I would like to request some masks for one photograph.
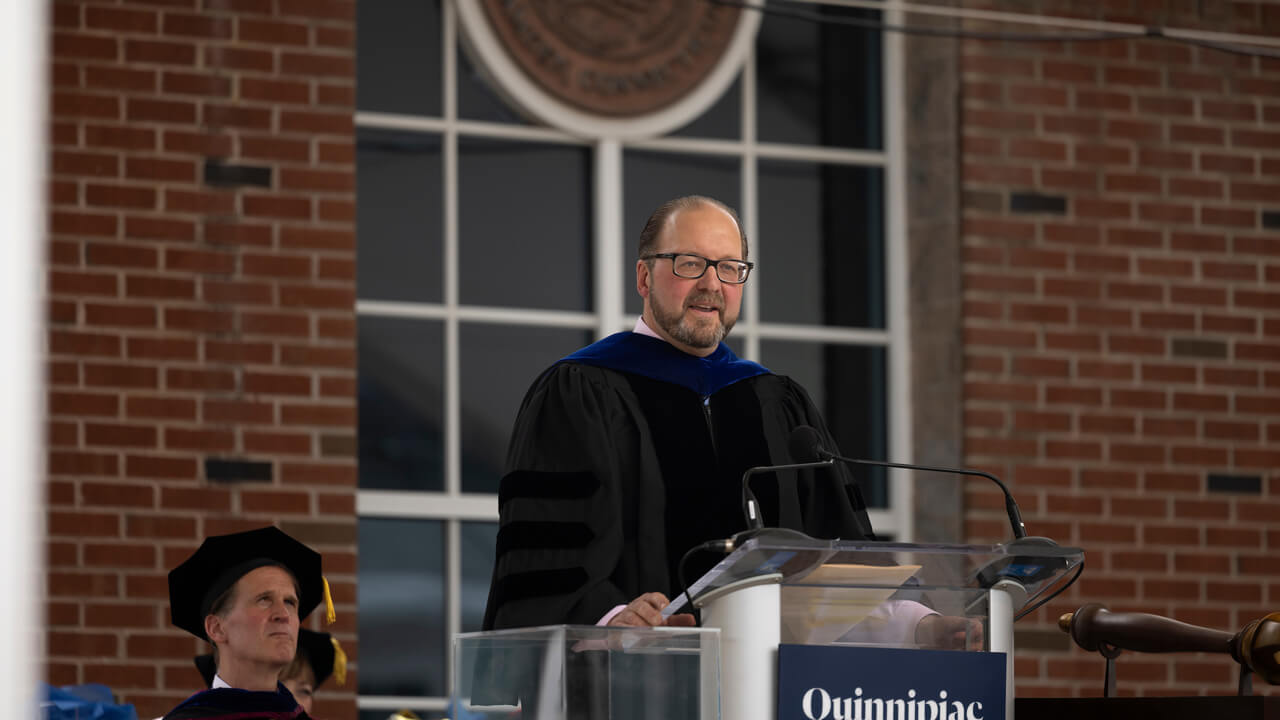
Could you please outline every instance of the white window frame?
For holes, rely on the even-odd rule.
[[[903,43],[899,33],[882,34],[884,151],[827,148],[758,142],[755,122],[756,82],[754,46],[749,54],[741,78],[741,137],[733,141],[668,136],[643,140],[602,139],[593,142],[555,129],[459,119],[457,109],[457,65],[458,27],[455,0],[444,0],[441,6],[443,115],[439,118],[357,111],[356,128],[402,130],[433,133],[441,138],[443,158],[443,221],[444,293],[440,304],[357,300],[357,316],[415,318],[441,321],[444,327],[445,451],[443,492],[358,490],[357,513],[360,517],[435,520],[444,523],[446,639],[461,632],[461,522],[497,522],[497,496],[462,493],[459,323],[485,323],[593,330],[598,338],[631,327],[637,318],[624,312],[626,292],[635,292],[623,279],[625,236],[622,219],[622,154],[629,149],[740,158],[742,216],[756,262],[768,262],[769,238],[760,234],[756,205],[759,157],[882,168],[885,184],[886,330],[761,322],[758,316],[758,285],[746,284],[744,311],[733,333],[743,341],[745,358],[759,360],[761,340],[787,340],[884,347],[888,357],[886,408],[889,425],[888,460],[912,461],[909,315],[907,281],[903,64]],[[460,305],[459,299],[458,154],[459,137],[521,140],[590,147],[593,155],[595,294],[592,313]],[[913,481],[905,471],[889,470],[889,508],[868,510],[874,528],[904,542],[913,539]],[[429,711],[448,710],[448,697],[358,696],[360,710],[392,711],[406,707]],[[885,23],[901,22],[900,0],[887,0],[882,9]],[[454,658],[446,647],[445,681],[451,687]]]

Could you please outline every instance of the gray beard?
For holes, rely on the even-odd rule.
[[[733,322],[726,323],[722,320],[708,327],[695,327],[688,324],[684,306],[673,312],[663,307],[651,296],[650,301],[654,319],[658,326],[672,338],[688,346],[703,349],[717,346],[727,335],[733,326]],[[690,301],[701,299],[695,296]],[[719,311],[723,317],[723,308]]]

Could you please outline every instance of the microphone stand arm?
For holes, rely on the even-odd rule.
[[[750,487],[750,478],[757,473],[785,470],[807,469],[833,466],[836,458],[828,458],[823,460],[814,462],[797,463],[749,468],[744,474],[742,480],[742,494],[743,510],[748,526],[748,530],[758,530],[763,528],[763,520],[759,508],[759,502]]]
[[[956,474],[987,478],[997,484],[1004,494],[1006,510],[1016,539],[1026,537],[1026,530],[1017,505],[1007,487],[998,477],[993,474],[978,470],[953,468],[897,463],[882,461],[842,457],[820,448],[818,454],[830,460],[839,460],[855,464],[903,469]]]

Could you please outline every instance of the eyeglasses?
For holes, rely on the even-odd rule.
[[[740,284],[745,283],[754,264],[746,261],[730,259],[712,260],[695,254],[679,253],[658,253],[641,257],[642,261],[661,258],[671,259],[673,274],[679,277],[689,279],[698,279],[704,275],[708,266],[714,267],[719,281],[730,284]]]

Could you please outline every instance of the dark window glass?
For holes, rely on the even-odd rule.
[[[356,3],[357,21],[357,106],[360,110],[432,116],[442,115],[440,0],[417,0],[410,2],[373,0]]]
[[[742,111],[741,80],[740,75],[709,109],[690,123],[670,134],[675,136],[713,138],[718,139],[738,139],[741,134],[741,115]]]
[[[467,52],[461,47],[457,53],[458,61],[457,92],[458,96],[458,114],[461,119],[517,124],[528,124],[518,110],[507,103],[494,91],[486,77],[476,70]]]
[[[625,189],[623,203],[623,266],[621,270],[626,299],[625,310],[638,315],[642,309],[641,299],[635,291],[635,264],[640,233],[651,214],[663,203],[677,197],[696,194],[715,198],[737,210],[740,206],[740,161],[736,158],[633,151],[626,151],[623,158],[623,185]]]
[[[878,148],[882,147],[881,106],[881,44],[879,31],[835,24],[842,17],[879,21],[879,11],[826,6],[807,11],[822,15],[828,22],[817,22],[770,16],[763,21],[756,43],[758,137],[760,141],[859,148]]]
[[[724,342],[726,343],[734,354],[741,358],[745,358],[745,346],[744,341],[740,336],[736,335],[731,332],[731,334],[725,338]]]
[[[361,316],[358,322],[358,356],[359,480],[361,488],[443,491],[443,326],[439,321]]]
[[[885,348],[877,347],[766,340],[761,343],[761,362],[773,372],[792,377],[804,387],[818,406],[839,447],[839,452],[847,457],[886,460],[888,441],[886,401],[888,380]],[[871,507],[888,507],[884,468],[855,466],[853,473],[860,482],[865,499]]]
[[[358,132],[357,169],[358,294],[361,298],[421,302],[442,302],[442,272],[443,196],[440,140],[438,136],[394,131],[363,129]]]
[[[495,557],[497,524],[485,522],[462,522],[461,527],[461,575],[462,579],[461,598],[462,605],[461,626],[463,632],[475,632],[481,629]]]
[[[584,330],[538,327],[463,323],[459,330],[461,381],[462,490],[473,493],[496,493],[505,462],[507,447],[514,421],[527,390],[540,373],[560,358],[591,342],[591,334]]]
[[[768,322],[814,324],[877,328],[885,327],[885,303],[882,170],[877,168],[763,160],[759,164],[759,201],[760,245],[759,266],[749,282],[759,283],[761,318]]]
[[[590,310],[592,297],[591,208],[592,193],[589,150],[583,147],[472,139],[460,140],[459,180],[460,224],[460,299],[463,304],[541,308],[578,311]]]
[[[359,521],[358,607],[360,615],[360,651],[359,694],[366,695],[441,696],[447,693],[445,673],[445,616],[443,523],[439,521],[361,517]]]

